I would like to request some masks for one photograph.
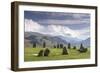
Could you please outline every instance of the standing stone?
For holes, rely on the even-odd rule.
[[[63,50],[62,55],[68,55],[68,51],[66,47],[64,47]]]
[[[76,49],[76,46],[74,46],[73,49]]]
[[[41,50],[40,50],[38,54],[38,57],[43,56],[43,52],[45,51]]]
[[[47,47],[44,52],[44,56],[48,56],[50,52],[50,51]]]
[[[81,53],[84,53],[88,51],[88,49],[86,47],[85,49],[83,45],[82,42],[78,51]]]

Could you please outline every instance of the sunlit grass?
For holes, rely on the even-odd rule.
[[[38,52],[42,49],[40,48],[25,48],[24,53],[24,61],[39,61],[52,60],[64,60],[77,59],[85,59],[90,58],[90,50],[88,50],[88,51],[84,53],[80,53],[80,52],[76,50],[78,49],[68,49],[68,53],[70,54],[66,55],[62,55],[62,50],[63,49],[55,48],[50,49],[50,53],[48,57],[37,57]]]

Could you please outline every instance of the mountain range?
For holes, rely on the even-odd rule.
[[[79,40],[81,39],[67,37],[61,36],[54,36],[46,34],[43,34],[35,32],[25,32],[24,35],[24,41],[25,47],[32,47],[32,44],[35,43],[36,43],[40,46],[42,46],[44,41],[45,41],[47,46],[52,46],[58,44],[56,43],[67,45],[69,43],[71,43],[72,46],[80,46],[81,42],[85,47],[90,47],[90,38],[88,38],[84,40]]]

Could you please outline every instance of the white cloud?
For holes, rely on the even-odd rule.
[[[60,25],[52,25],[54,24],[48,25],[47,26],[37,23],[37,22],[30,19],[25,19],[25,32],[38,32],[44,34],[46,34],[54,36],[61,36],[68,37],[77,38],[83,40],[89,37],[89,34],[86,34],[88,35],[85,34],[90,32],[89,28],[85,28],[80,30],[75,30],[71,29],[66,26]]]
[[[25,31],[30,32],[35,32],[33,31],[38,32],[40,32],[38,31],[44,28],[41,26],[41,25],[34,21],[30,19],[25,19]]]

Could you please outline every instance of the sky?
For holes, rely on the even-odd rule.
[[[84,13],[75,13],[59,12],[51,12],[35,11],[24,11],[24,20],[25,28],[25,32],[36,32],[44,34],[47,34],[53,36],[62,36],[66,38],[68,37],[77,39],[84,40],[90,37],[90,14]]]

